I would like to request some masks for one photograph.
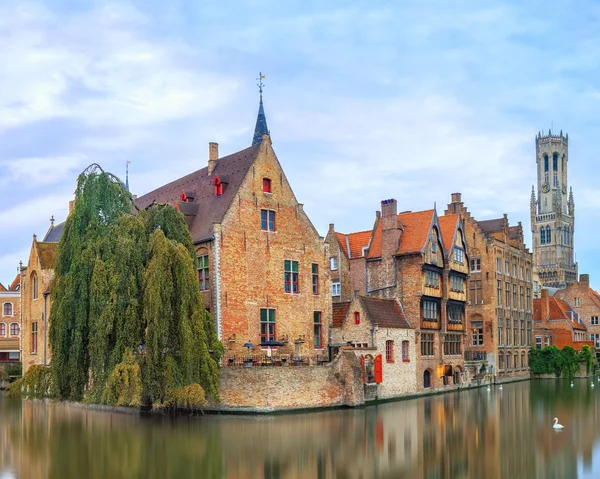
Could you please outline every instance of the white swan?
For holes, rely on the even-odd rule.
[[[499,387],[500,390],[504,389],[503,388],[502,383]]]
[[[555,416],[554,421],[553,429],[563,429],[564,427],[563,425],[559,424],[558,425],[558,420]]]
[[[491,387],[488,383],[487,390],[488,392],[491,391]]]
[[[593,389],[595,386],[595,385],[592,381],[591,386]]]
[[[574,385],[572,381],[570,384],[570,387],[574,387]]]

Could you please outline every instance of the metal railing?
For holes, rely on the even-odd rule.
[[[284,366],[320,366],[329,364],[328,356],[324,354],[297,356],[287,354],[271,353],[273,354],[250,352],[252,353],[226,353],[223,357],[221,361],[223,367],[239,367]]]

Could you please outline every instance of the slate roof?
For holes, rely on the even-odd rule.
[[[194,242],[210,239],[213,235],[213,223],[220,223],[234,198],[246,174],[257,156],[261,142],[228,156],[219,159],[211,175],[208,175],[208,166],[158,188],[136,199],[136,204],[141,210],[150,206],[155,202],[162,204],[174,204],[179,201],[183,192],[194,194],[193,203],[199,205],[194,213],[183,209],[192,207],[179,202],[180,209],[186,216],[192,238]],[[215,175],[223,182],[228,181],[224,186],[222,195],[215,197],[213,182]]]
[[[337,238],[346,256],[351,259],[363,257],[363,247],[368,246],[372,234],[372,230],[365,231],[357,232],[346,234],[336,233]]]
[[[381,327],[394,328],[406,328],[410,329],[410,326],[398,304],[395,300],[373,298],[369,297],[361,297],[361,300],[370,320],[375,324]]]
[[[63,222],[59,224],[50,228],[46,234],[43,240],[45,242],[53,242],[58,243],[62,235],[65,224],[65,222]]]
[[[261,93],[259,107],[255,129],[253,137],[253,141],[252,145],[259,144],[262,140],[262,135],[269,133],[266,120],[266,116],[264,111],[262,97]]]
[[[335,327],[341,327],[343,322],[345,318],[351,303],[349,302],[338,302],[332,304],[332,308],[333,312],[332,317],[332,325]]]
[[[499,219],[485,220],[481,221],[477,221],[480,227],[484,232],[489,234],[494,233],[501,232],[503,228],[504,222],[504,218],[497,218]]]
[[[453,241],[455,232],[458,224],[459,218],[459,214],[448,214],[450,215],[440,216],[438,219],[441,231],[442,239],[444,246],[449,253],[453,249]]]
[[[397,215],[399,225],[403,230],[398,247],[397,254],[405,254],[421,252],[425,246],[433,218],[434,209],[421,211],[401,213]],[[377,258],[381,257],[382,251],[382,221],[379,220],[373,234],[373,238],[368,253],[368,258]]]

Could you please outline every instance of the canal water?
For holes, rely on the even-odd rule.
[[[142,418],[124,414],[100,412],[52,402],[31,402],[0,396],[0,478],[224,478],[232,479],[351,478],[486,478],[600,478],[600,381],[592,389],[590,380],[574,380],[574,388],[566,380],[545,380],[507,384],[502,388],[470,390],[361,408],[269,416],[218,416],[159,418]],[[561,431],[552,430],[554,416],[565,428]]]

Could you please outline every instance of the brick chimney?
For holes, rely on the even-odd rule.
[[[456,203],[460,203],[462,202],[461,197],[461,193],[459,192],[455,193],[452,193],[451,196],[451,202],[452,204]]]
[[[579,277],[579,282],[589,287],[589,281],[590,283],[589,274],[581,274]]]
[[[393,199],[381,200],[381,204],[382,231],[392,230],[398,228],[397,210],[397,201]]]
[[[401,234],[401,230],[399,226],[397,215],[397,201],[394,199],[390,199],[381,201],[382,247],[382,258],[385,263],[393,257],[397,253],[399,246],[399,242]],[[390,269],[387,274],[383,275],[388,277],[388,281],[390,284],[393,280],[392,276],[392,267],[390,264]],[[388,269],[385,265],[384,270]]]
[[[549,305],[549,294],[548,290],[544,288],[541,292],[540,311],[541,315],[540,316],[542,323],[546,322],[548,318],[550,306]]]
[[[210,142],[209,145],[209,150],[208,171],[208,175],[211,175],[213,171],[216,166],[218,159],[218,143],[214,142]]]

